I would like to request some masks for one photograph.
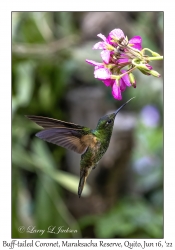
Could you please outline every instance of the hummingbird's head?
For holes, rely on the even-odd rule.
[[[113,114],[109,114],[104,116],[100,118],[97,125],[97,129],[99,130],[103,129],[106,130],[110,129],[109,130],[113,127],[115,118],[115,115],[116,117],[115,113],[111,113]]]
[[[117,114],[128,102],[134,98],[136,97],[134,97],[132,98],[125,103],[118,109],[113,113],[112,114],[108,114],[100,118],[98,123],[97,125],[97,129],[100,130],[102,129],[107,130],[111,130],[113,127],[115,118]]]

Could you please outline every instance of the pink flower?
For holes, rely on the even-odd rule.
[[[116,63],[121,66],[123,65],[125,65],[123,66],[128,65],[129,61],[129,59],[127,58],[121,58],[117,60],[116,59]],[[122,56],[122,55],[121,54],[121,56]]]
[[[95,67],[94,76],[94,77],[99,79],[100,80],[107,80],[111,79],[111,73],[109,69],[102,67],[97,67],[99,66]]]
[[[93,48],[94,49],[106,49],[108,43],[109,43],[107,38],[103,35],[101,33],[96,36],[100,37],[103,41],[104,42],[99,42],[94,45]]]
[[[88,60],[87,58],[86,62],[94,66],[95,68],[94,73],[94,77],[100,79],[98,80],[102,80],[104,84],[108,87],[112,87],[112,94],[115,99],[121,100],[122,98],[121,92],[124,92],[126,88],[132,86],[128,74],[126,74],[119,79],[118,81],[114,79],[111,78],[111,72],[106,66],[104,63],[99,63],[92,60]],[[121,70],[121,74],[127,73],[126,72],[126,70]]]
[[[132,48],[134,48],[140,50],[142,49],[142,44],[141,46],[142,42],[142,38],[139,36],[135,36],[129,40],[129,44],[133,44]]]
[[[118,43],[114,40],[118,40],[125,39],[125,36],[122,30],[120,29],[115,29],[113,30],[109,33],[108,40],[110,43],[111,44],[118,45]]]
[[[101,55],[102,61],[101,63],[90,60],[86,60],[86,62],[94,66],[94,77],[100,80],[108,87],[110,86],[112,89],[112,94],[115,99],[122,100],[122,94],[126,89],[128,87],[132,86],[136,89],[136,82],[132,71],[136,69],[140,70],[143,74],[148,75],[152,75],[158,77],[161,75],[152,69],[152,66],[148,64],[150,56],[145,55],[145,51],[147,50],[150,52],[151,50],[146,48],[142,50],[142,38],[139,36],[134,36],[128,41],[127,37],[125,37],[124,32],[120,29],[113,29],[106,38],[102,33],[96,35],[103,40],[96,43],[93,47],[93,49],[101,49]],[[156,52],[151,52],[154,57],[160,58],[159,54],[155,53]],[[124,67],[128,67],[128,70],[123,69]]]
[[[92,60],[86,59],[86,62],[94,66],[99,66],[99,67],[103,65],[103,63],[96,62]]]
[[[126,88],[127,87],[128,87],[132,86],[129,78],[128,74],[125,74],[121,79],[120,77],[119,81],[115,80],[117,81],[114,81],[112,88],[112,94],[114,98],[120,100],[122,99],[122,95],[121,92],[124,92]],[[122,70],[122,73],[125,73],[126,71],[127,70]]]
[[[122,81],[123,83],[122,84],[126,86],[127,87],[128,87],[132,86],[129,78],[128,74],[126,74],[118,81]],[[125,70],[121,70],[122,74],[128,72]]]
[[[109,69],[105,67],[105,64],[103,63],[99,63],[92,60],[90,60],[86,59],[86,62],[94,66],[95,66],[94,75],[94,77],[99,79],[100,80],[110,80],[111,78],[111,73]]]
[[[119,87],[116,81],[115,82],[112,87],[112,94],[115,99],[121,100],[122,98],[120,86]]]
[[[104,50],[101,52],[101,56],[104,63],[108,64],[110,61],[110,54],[111,54],[109,50]]]
[[[106,79],[104,80],[101,81],[108,87],[111,86],[112,87],[115,81],[114,79]]]

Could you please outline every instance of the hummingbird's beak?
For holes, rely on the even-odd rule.
[[[125,103],[118,109],[113,113],[115,114],[116,116],[118,112],[129,102],[134,98],[136,97],[133,97],[130,99]]]

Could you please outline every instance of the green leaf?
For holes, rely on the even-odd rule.
[[[18,146],[13,150],[12,158],[14,163],[18,166],[30,171],[41,171],[45,173],[61,185],[61,186],[74,193],[77,194],[78,187],[79,181],[79,177],[73,175],[69,173],[61,171],[62,170],[56,170],[56,164],[53,159],[51,154],[48,149],[48,148],[45,143],[39,140],[34,140],[32,145],[33,153],[32,152],[27,154],[25,150],[22,147]],[[88,196],[90,193],[90,188],[87,183],[85,186],[83,190],[82,196]]]
[[[48,174],[62,186],[68,190],[77,194],[78,186],[79,182],[79,178],[71,174],[58,170],[60,171],[53,171]],[[82,196],[87,196],[89,195],[91,191],[89,185],[87,184],[85,184],[83,191]]]

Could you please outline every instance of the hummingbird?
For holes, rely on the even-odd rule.
[[[80,199],[87,178],[90,174],[91,170],[96,168],[99,161],[102,157],[108,148],[110,141],[112,133],[115,118],[117,114],[127,103],[131,101],[135,97],[133,97],[121,106],[121,107],[111,114],[107,114],[100,118],[97,125],[95,129],[91,129],[87,127],[72,123],[54,119],[46,117],[31,115],[26,115],[27,118],[33,121],[44,129],[36,134],[36,137],[46,141],[76,152],[77,153],[81,154],[80,169],[80,179],[78,189],[78,195]]]

